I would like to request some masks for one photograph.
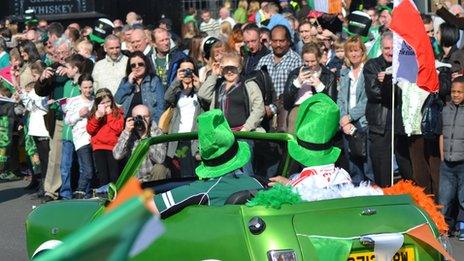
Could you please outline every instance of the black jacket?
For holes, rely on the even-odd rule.
[[[451,100],[451,83],[452,73],[457,72],[461,73],[464,68],[464,51],[461,49],[459,49],[455,46],[453,46],[447,56],[443,56],[439,58],[440,62],[448,64],[451,64],[451,68],[445,67],[441,67],[437,68],[439,72],[439,86],[440,84],[439,91],[440,97],[443,102],[447,102]]]
[[[296,87],[293,83],[298,76],[301,67],[299,67],[290,72],[284,90],[284,108],[287,110],[291,110],[294,106],[296,101],[299,88]],[[323,66],[321,66],[322,72],[321,70],[320,80],[324,85],[325,87],[322,93],[324,93],[331,97],[334,102],[336,102],[338,93],[337,86],[336,78],[335,74]]]
[[[268,49],[264,46],[262,46],[261,50],[254,54],[255,55],[247,54],[244,58],[243,64],[244,64],[242,75],[246,77],[253,72],[256,68],[256,66],[262,57],[270,53],[270,50]]]
[[[368,122],[369,131],[380,134],[385,134],[386,129],[390,128],[387,123],[391,124],[392,114],[392,94],[393,92],[392,79],[391,75],[387,75],[382,83],[379,82],[377,78],[378,73],[383,71],[392,65],[381,56],[367,61],[364,67],[363,72],[365,80],[365,89],[368,100],[366,107],[366,118]],[[395,90],[395,132],[399,134],[404,134],[404,129],[402,120],[401,105],[402,104],[401,97],[401,92],[400,88],[396,87]]]

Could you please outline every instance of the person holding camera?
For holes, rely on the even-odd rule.
[[[259,127],[264,115],[264,104],[261,92],[257,84],[253,81],[246,81],[239,76],[242,68],[241,63],[241,57],[235,53],[225,53],[220,63],[214,63],[212,73],[201,86],[198,93],[199,98],[210,104],[210,109],[218,108],[222,110],[232,130],[237,131],[252,131]]]
[[[177,79],[171,83],[165,94],[165,100],[174,110],[173,116],[169,128],[169,133],[180,133],[196,131],[197,127],[195,120],[203,110],[197,96],[197,92],[200,86],[196,65],[191,58],[186,58],[180,61],[180,66],[177,72]],[[167,156],[173,160],[179,161],[179,167],[180,176],[192,176],[197,163],[194,157],[197,151],[196,146],[189,141],[169,142]]]
[[[116,102],[121,105],[124,111],[124,115],[129,115],[135,106],[143,104],[149,108],[151,114],[151,118],[158,123],[160,117],[164,110],[165,105],[164,98],[165,89],[159,77],[152,72],[151,64],[149,58],[140,51],[134,51],[129,58],[126,69],[126,77],[123,78],[114,97]]]
[[[288,131],[292,134],[295,130],[295,123],[299,105],[308,98],[317,93],[325,93],[335,101],[337,100],[337,84],[335,74],[324,66],[320,64],[322,53],[317,44],[311,43],[303,45],[302,54],[303,66],[300,67],[290,72],[284,90],[284,109],[290,112],[288,116]]]
[[[113,157],[117,160],[121,160],[129,156],[137,146],[141,139],[163,135],[156,122],[152,120],[150,111],[148,107],[144,105],[136,105],[131,112],[131,117],[127,118],[124,130],[119,137],[117,143],[113,149]],[[150,146],[148,155],[142,163],[139,171],[138,178],[141,182],[147,182],[155,180],[165,179],[170,176],[167,169],[162,165],[165,159],[166,153],[166,143],[160,143]]]
[[[225,53],[220,63],[213,64],[212,74],[206,80],[199,89],[198,96],[201,100],[210,104],[210,109],[220,109],[223,113],[230,126],[233,131],[254,131],[258,129],[265,130],[260,127],[260,125],[265,113],[264,103],[261,91],[258,85],[252,80],[247,81],[240,77],[240,73],[242,69],[241,62],[241,57],[235,53]],[[245,173],[252,174],[253,170],[251,164],[247,164],[244,168]]]

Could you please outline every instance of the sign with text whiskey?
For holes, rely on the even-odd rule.
[[[11,0],[10,3],[10,10],[13,10],[13,13],[18,16],[22,16],[27,9],[34,9],[36,14],[39,16],[48,15],[58,15],[78,13],[82,13],[91,12],[95,11],[95,0]]]

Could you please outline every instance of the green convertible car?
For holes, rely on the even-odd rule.
[[[249,207],[244,204],[256,193],[252,191],[245,191],[232,195],[224,206],[191,206],[162,221],[166,232],[143,251],[129,258],[137,260],[334,260],[335,254],[343,248],[346,253],[346,260],[375,260],[376,254],[387,246],[378,238],[402,237],[398,252],[393,253],[393,260],[403,261],[420,260],[442,260],[442,255],[433,247],[408,233],[418,227],[426,227],[435,240],[440,238],[437,228],[425,211],[416,205],[409,195],[385,196],[365,196],[306,202],[290,205],[284,205],[279,209],[266,208],[261,206]],[[186,141],[196,139],[196,133],[168,135],[147,139],[140,143],[133,153],[116,184],[110,188],[108,199],[71,200],[50,202],[33,209],[26,221],[27,256],[32,259],[45,251],[50,250],[69,235],[99,218],[103,215],[105,207],[117,193],[130,177],[135,176],[151,145],[171,141]],[[286,152],[286,143],[295,137],[284,133],[263,133],[239,132],[235,134],[238,139],[250,140],[255,143],[253,162],[254,168],[277,166],[271,175],[281,175],[288,176],[293,162]],[[194,181],[193,172],[192,177],[167,179],[143,184],[143,187],[152,187],[157,194],[173,188]],[[268,157],[260,155],[260,151],[278,155],[278,157]]]

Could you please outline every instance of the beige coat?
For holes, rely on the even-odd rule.
[[[263,118],[265,111],[263,98],[260,89],[257,84],[253,81],[246,81],[245,84],[249,99],[250,114],[243,126],[245,129],[250,131],[255,130],[259,127]],[[197,94],[199,98],[204,100],[210,103],[210,109],[214,109],[215,103],[215,86],[218,78],[214,75],[210,75],[206,80],[201,86]]]

